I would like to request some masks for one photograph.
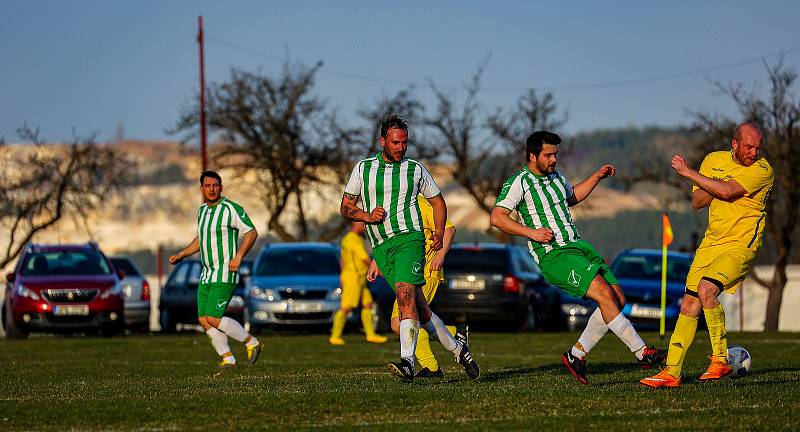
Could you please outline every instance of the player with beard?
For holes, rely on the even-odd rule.
[[[382,121],[380,133],[381,152],[356,164],[345,188],[340,210],[342,216],[351,220],[365,222],[373,250],[373,256],[379,269],[396,293],[400,317],[400,362],[387,363],[387,368],[408,383],[414,379],[414,357],[419,328],[423,328],[432,336],[437,338],[445,349],[452,353],[470,378],[477,379],[480,371],[467,346],[454,338],[439,317],[431,311],[421,288],[425,283],[425,234],[417,196],[421,194],[431,204],[435,228],[430,236],[432,250],[437,251],[442,248],[447,216],[446,204],[437,185],[428,170],[419,162],[405,157],[408,144],[408,127],[405,121],[395,114]],[[356,206],[361,199],[363,209]]]
[[[506,233],[527,238],[530,252],[541,269],[546,280],[572,296],[594,300],[598,306],[576,344],[562,355],[562,362],[579,382],[586,384],[586,356],[609,329],[617,335],[635,355],[645,369],[663,361],[663,351],[647,346],[621,311],[626,301],[618,282],[603,258],[592,245],[581,239],[568,208],[582,202],[603,179],[616,174],[613,165],[604,165],[583,181],[573,187],[556,167],[558,150],[557,145],[562,141],[558,135],[547,131],[537,131],[528,137],[526,143],[526,166],[504,183],[491,214],[491,224]],[[521,222],[513,220],[509,214],[516,209]]]
[[[750,272],[761,247],[766,213],[765,208],[774,180],[772,167],[759,153],[763,135],[754,124],[745,123],[738,126],[729,151],[719,151],[708,154],[697,171],[689,167],[682,155],[675,155],[670,164],[678,174],[692,181],[692,205],[694,209],[709,208],[708,226],[703,239],[696,253],[686,280],[686,289],[677,323],[670,340],[665,369],[655,376],[644,378],[639,382],[650,387],[679,387],[681,382],[681,371],[684,357],[694,338],[701,309],[705,316],[712,347],[711,362],[706,372],[699,377],[700,382],[716,381],[730,374],[732,370],[727,360],[727,339],[724,310],[717,297],[724,291],[733,295]]]

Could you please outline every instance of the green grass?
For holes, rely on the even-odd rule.
[[[402,384],[385,370],[385,362],[397,358],[400,344],[394,339],[382,346],[366,344],[359,335],[346,335],[346,347],[329,346],[325,335],[260,335],[266,347],[256,367],[215,373],[215,355],[204,335],[122,337],[109,339],[90,338],[34,337],[25,341],[0,341],[0,431],[23,430],[223,430],[370,429],[408,431],[417,428],[428,430],[656,430],[749,430],[796,429],[800,424],[800,334],[731,333],[731,342],[745,346],[754,358],[753,371],[745,378],[701,385],[696,379],[707,365],[708,334],[699,331],[684,368],[685,385],[675,390],[653,390],[637,384],[646,373],[638,369],[631,354],[612,334],[607,335],[590,356],[590,386],[582,386],[563,369],[559,355],[578,338],[576,333],[546,334],[472,334],[473,353],[483,369],[479,381],[469,381],[449,354],[436,345],[435,350],[446,375],[445,379]],[[645,332],[644,339],[663,345],[654,334]],[[244,358],[243,348],[235,347],[237,357]]]

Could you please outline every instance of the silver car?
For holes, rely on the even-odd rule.
[[[327,243],[277,243],[266,245],[259,254],[252,271],[251,279],[245,295],[246,309],[246,320],[251,329],[276,325],[330,325],[334,314],[338,310],[341,296],[339,253],[337,246]]]
[[[122,256],[109,257],[115,269],[120,270],[124,273],[124,278],[122,281],[122,286],[124,294],[124,318],[126,326],[131,330],[142,331],[148,331],[150,320],[150,289],[149,284],[132,260],[128,257]]]

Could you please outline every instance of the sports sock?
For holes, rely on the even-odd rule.
[[[410,319],[405,319],[400,321],[400,332],[401,358],[409,361],[413,366],[414,362],[414,354],[416,347],[418,337],[419,321]]]
[[[431,312],[431,319],[422,326],[431,335],[435,335],[435,336],[446,350],[452,352],[457,356],[461,353],[461,345],[448,330],[440,318],[435,314]]]
[[[577,345],[573,347],[572,354],[576,356],[581,357],[589,353],[592,349],[603,337],[609,329],[602,317],[601,310],[598,307],[590,316],[586,326],[578,340]],[[577,356],[580,352],[584,353],[580,356]]]
[[[629,320],[621,313],[612,320],[607,325],[609,329],[623,341],[626,345],[636,356],[641,361],[643,351],[646,345],[634,328]]]
[[[228,317],[222,317],[219,324],[218,329],[226,334],[230,337],[242,343],[249,335],[239,323],[233,319]]]
[[[245,346],[248,347],[252,347],[256,346],[260,343],[259,342],[256,338],[251,335],[249,335],[244,341]]]
[[[211,341],[211,343],[217,354],[221,356],[224,354],[231,352],[230,347],[228,343],[228,339],[227,335],[216,328],[212,327],[208,329],[207,328],[206,333]],[[235,362],[235,359],[232,361]],[[225,360],[227,361],[227,357]]]
[[[422,327],[419,332],[415,354],[421,368],[426,368],[432,371],[438,370],[438,364],[431,349],[428,332]]]
[[[341,338],[346,321],[347,315],[341,309],[336,312],[334,317],[333,322],[331,333],[331,338]]]
[[[703,308],[711,342],[712,354],[718,362],[723,362],[727,363],[727,339],[724,310],[720,303],[715,308]]]
[[[686,353],[693,341],[696,331],[698,323],[698,317],[691,317],[680,314],[671,338],[666,360],[666,365],[668,366],[670,375],[676,378],[680,378],[681,374],[682,366]]]
[[[361,317],[362,325],[367,338],[372,337],[376,335],[374,328],[374,324],[372,310],[369,308],[362,308],[360,313]]]

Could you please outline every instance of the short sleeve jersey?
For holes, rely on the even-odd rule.
[[[401,234],[412,232],[421,232],[423,228],[417,197],[420,194],[427,198],[431,198],[440,194],[440,190],[428,170],[420,163],[411,159],[404,159],[396,163],[386,162],[379,152],[376,156],[358,162],[352,172],[344,192],[361,198],[363,210],[369,213],[379,206],[384,208],[386,216],[382,223],[374,224],[367,224],[367,233],[373,247],[377,247],[388,239]]]
[[[363,242],[362,237],[350,230],[343,238],[341,244],[342,270],[342,274],[352,274],[361,277],[366,275],[368,270],[370,257],[365,248]]]
[[[238,236],[253,230],[254,226],[242,206],[224,197],[214,206],[201,205],[198,212],[198,226],[197,233],[200,244],[200,255],[203,268],[200,281],[204,283],[238,283],[238,272],[230,272],[228,265],[235,255],[238,249]]]
[[[436,276],[442,281],[444,277],[444,271],[441,269],[435,273],[432,272],[430,268],[433,259],[437,253],[432,248],[432,236],[435,231],[435,224],[433,214],[433,208],[426,198],[420,195],[418,198],[418,202],[423,222],[423,228],[425,236],[425,262],[424,273],[426,278]],[[454,226],[448,218],[446,221],[446,228],[452,227]]]
[[[505,181],[496,201],[495,206],[517,211],[523,224],[528,227],[535,229],[546,227],[552,229],[554,236],[549,243],[540,243],[530,239],[528,243],[530,251],[537,263],[549,252],[558,247],[567,245],[580,239],[580,235],[574,223],[568,206],[567,199],[574,194],[572,186],[560,171],[556,170],[551,174],[543,176],[532,173],[527,166]]]
[[[714,246],[724,244],[737,244],[756,249],[760,248],[764,230],[766,213],[765,208],[774,180],[773,169],[766,159],[760,158],[748,167],[739,164],[734,160],[730,151],[717,151],[707,155],[701,165],[699,172],[705,176],[724,181],[734,180],[746,190],[745,195],[731,202],[713,198],[709,207],[709,223],[700,247]],[[693,193],[698,188],[695,184],[692,189]]]

